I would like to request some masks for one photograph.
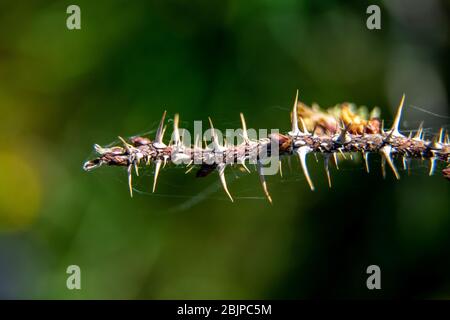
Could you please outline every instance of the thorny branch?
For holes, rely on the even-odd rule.
[[[178,113],[175,115],[173,123],[173,141],[168,145],[163,143],[165,111],[162,118],[153,141],[145,137],[134,137],[128,142],[119,137],[124,145],[103,148],[98,145],[93,146],[99,157],[86,162],[83,167],[85,171],[89,171],[102,165],[127,167],[129,189],[132,197],[132,169],[139,175],[139,166],[155,164],[153,191],[154,193],[160,169],[170,162],[177,165],[183,163],[191,170],[195,166],[199,166],[196,176],[203,177],[217,169],[224,190],[232,202],[233,199],[227,187],[225,176],[225,170],[228,165],[241,165],[248,171],[245,163],[252,159],[256,160],[261,183],[267,199],[272,202],[262,170],[262,160],[274,153],[273,146],[277,146],[277,157],[297,155],[306,178],[311,190],[314,190],[314,185],[310,177],[306,163],[306,157],[310,152],[323,154],[326,174],[331,188],[331,179],[329,169],[329,160],[332,156],[338,166],[338,154],[346,155],[356,152],[361,153],[365,161],[367,173],[369,170],[369,154],[376,153],[381,154],[383,173],[387,162],[397,179],[401,179],[392,158],[400,158],[406,169],[411,159],[429,159],[431,176],[435,170],[437,161],[441,161],[448,165],[450,149],[449,138],[443,129],[430,140],[425,140],[422,123],[415,135],[404,136],[399,130],[405,95],[401,100],[392,127],[386,132],[383,128],[383,122],[374,114],[366,121],[363,116],[352,111],[348,104],[339,105],[334,111],[322,112],[317,107],[310,108],[298,102],[298,90],[291,117],[291,130],[286,134],[271,134],[267,139],[249,140],[245,119],[241,113],[243,143],[236,145],[221,145],[216,136],[212,134],[212,145],[203,149],[198,138],[192,146],[184,146],[180,138]],[[450,180],[450,166],[442,170],[444,177]],[[298,127],[300,122],[303,130]],[[209,118],[212,129],[212,122]]]

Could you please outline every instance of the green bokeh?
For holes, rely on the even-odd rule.
[[[388,126],[403,91],[408,103],[445,116],[448,112],[448,4],[435,1],[440,18],[422,13],[402,2],[379,3],[382,9],[382,30],[366,29],[366,1],[130,1],[98,1],[76,1],[82,12],[82,30],[70,31],[66,27],[68,1],[3,1],[0,5],[0,106],[2,147],[0,191],[5,195],[0,205],[0,297],[5,298],[119,299],[220,298],[277,298],[346,297],[376,298],[409,297],[450,298],[450,234],[449,183],[438,174],[428,178],[426,162],[414,161],[410,176],[403,172],[399,182],[390,173],[382,180],[379,157],[373,156],[371,174],[366,174],[360,161],[341,163],[341,170],[332,172],[334,188],[329,191],[321,161],[307,158],[317,191],[311,192],[294,158],[291,171],[285,163],[284,176],[267,177],[274,202],[271,206],[264,200],[257,174],[230,176],[229,188],[237,200],[231,204],[217,184],[216,174],[200,180],[173,166],[161,172],[157,195],[151,195],[151,168],[135,181],[140,192],[132,199],[128,195],[125,170],[105,167],[91,173],[82,172],[81,164],[91,156],[93,143],[108,144],[118,137],[154,131],[164,109],[170,116],[179,111],[183,127],[192,128],[193,120],[206,120],[210,115],[219,129],[239,127],[239,112],[245,113],[249,127],[289,129],[289,112],[297,87],[304,102],[330,106],[346,100],[370,107],[379,106]],[[413,130],[424,119],[429,134],[437,131],[448,119],[406,107],[404,126]],[[382,269],[382,291],[366,290],[366,268],[375,263]],[[71,291],[66,288],[66,268],[73,263],[82,269],[82,291]],[[189,204],[192,197],[200,200]]]

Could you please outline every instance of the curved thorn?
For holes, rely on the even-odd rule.
[[[156,143],[163,143],[164,129],[164,122],[166,114],[166,112],[165,110],[162,116],[161,120],[156,133],[155,140]]]
[[[132,145],[130,145],[125,139],[120,136],[118,136],[119,139],[124,145],[128,152],[132,147]]]
[[[219,164],[217,168],[219,175],[220,180],[224,189],[224,190],[232,202],[234,202],[234,201],[227,187],[227,185],[224,172],[226,165],[222,163],[223,164]]]
[[[259,175],[261,184],[265,195],[270,203],[271,205],[272,203],[272,199],[268,191],[267,184],[265,178],[265,177],[262,172],[262,164],[258,161],[257,165],[258,175]]]
[[[251,173],[251,172],[245,164],[245,162],[241,162],[240,164],[242,165],[245,170],[249,173]]]
[[[444,141],[444,128],[441,128],[439,132],[439,137],[438,141],[441,145]]]
[[[213,123],[211,117],[208,117],[208,120],[210,124],[211,129],[215,130],[214,129]]]
[[[135,160],[134,165],[134,167],[136,175],[137,176],[139,176],[139,170],[137,162]]]
[[[383,147],[380,150],[387,162],[391,168],[394,174],[398,181],[400,179],[400,175],[399,175],[397,170],[392,160],[391,154],[392,148],[391,146],[387,145]]]
[[[435,158],[434,156],[429,159],[430,163],[429,176],[432,176],[434,173],[436,166],[436,160],[437,162],[436,156]]]
[[[366,172],[368,173],[370,172],[369,157],[369,152],[365,151],[364,153],[363,151],[363,157],[365,162]]]
[[[248,135],[247,128],[245,120],[243,113],[240,113],[240,117],[242,125],[242,136],[245,143],[246,141],[246,144],[249,140]]]
[[[329,154],[324,154],[324,165],[328,181],[329,188],[332,188],[331,175],[330,176],[329,163],[329,159],[331,155]]]
[[[219,144],[214,127],[212,121],[212,120],[209,116],[208,119],[210,124],[211,130],[211,138],[214,150],[222,151],[223,147]],[[205,143],[206,145],[206,141],[205,139]]]
[[[311,153],[311,148],[308,146],[305,146],[298,148],[296,151],[299,157],[301,166],[303,170],[305,176],[310,187],[311,191],[315,191],[313,190],[315,189],[311,179],[307,168],[306,160],[306,156],[310,151]]]

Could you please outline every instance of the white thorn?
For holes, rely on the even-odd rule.
[[[301,166],[303,170],[305,176],[310,187],[311,191],[314,191],[314,186],[311,179],[307,168],[306,160],[306,156],[310,151],[311,153],[311,148],[308,146],[305,146],[298,148],[296,151],[299,157]]]
[[[308,135],[310,134],[308,130],[307,129],[306,125],[302,117],[300,117],[300,122],[302,123],[303,133],[304,134],[308,134]]]
[[[224,171],[226,166],[226,165],[222,163],[218,165],[217,168],[219,174],[220,180],[224,189],[224,190],[232,202],[234,202],[234,201],[227,187]]]
[[[261,184],[265,195],[270,203],[271,205],[272,203],[272,199],[268,191],[267,184],[264,176],[262,170],[263,169],[262,165],[260,161],[258,161],[257,166],[257,168],[260,179]]]
[[[139,170],[137,162],[135,160],[134,165],[134,167],[136,175],[137,176],[139,176]]]
[[[127,170],[128,180],[128,184],[129,188],[130,196],[133,197],[132,178],[132,164],[129,164]]]
[[[405,171],[408,170],[407,157],[405,156],[402,157],[403,168]]]
[[[432,176],[434,173],[436,166],[436,160],[437,162],[436,156],[435,158],[434,156],[429,159],[430,163],[429,176]]]
[[[279,162],[279,169],[280,177],[283,177],[282,168],[282,163],[280,159]]]
[[[420,124],[418,129],[416,133],[413,138],[413,140],[420,141],[422,140],[423,128],[423,120]]]
[[[444,142],[444,128],[441,128],[439,133],[439,137],[438,141],[440,145],[441,144]]]
[[[155,169],[154,176],[153,187],[152,192],[154,193],[156,188],[157,182],[158,177],[162,162],[160,159],[157,159],[155,162]]]
[[[118,136],[119,140],[121,140],[121,141],[124,145],[127,150],[130,151],[130,150],[133,146],[126,142],[126,140],[120,136]]]
[[[298,106],[297,108],[298,102],[298,96],[299,92],[297,89],[292,114],[291,127],[292,131],[288,133],[293,136],[295,136],[302,134],[301,133],[298,126]]]
[[[365,162],[366,172],[368,173],[370,172],[369,157],[369,152],[365,151],[364,153],[363,151],[363,157]]]
[[[398,108],[397,111],[391,130],[389,131],[390,135],[395,136],[402,136],[404,135],[400,134],[399,129],[402,112],[403,107],[405,98],[405,94],[403,94],[403,95]]]
[[[242,136],[245,143],[247,143],[249,140],[247,129],[246,123],[245,120],[243,113],[240,113],[240,115],[242,126]]]
[[[195,168],[195,166],[192,166],[187,169],[189,170],[186,170],[185,174],[187,174],[194,169],[192,168]]]
[[[338,143],[342,145],[351,141],[351,138],[348,133],[348,128],[350,127],[351,123],[349,123],[346,127],[342,120],[341,119],[342,123],[341,131],[335,140]]]
[[[251,172],[245,164],[245,162],[241,162],[241,164],[248,173],[252,173]]]
[[[338,148],[338,150],[344,159],[347,160],[347,158],[345,154],[342,149],[344,148]]]
[[[105,154],[107,151],[107,149],[106,148],[102,148],[100,145],[96,144],[94,144],[94,149],[96,152],[97,153],[101,155]]]
[[[212,121],[210,117],[208,117],[211,128],[211,137],[214,150],[219,151],[223,151],[225,148],[219,144],[215,131]],[[206,141],[205,142],[206,144]]]
[[[164,122],[166,114],[166,111],[164,111],[163,115],[157,130],[155,138],[155,142],[159,144],[162,144],[163,142],[163,138],[165,130],[164,129]]]
[[[397,179],[398,180],[400,179],[400,175],[399,175],[397,170],[392,160],[391,154],[392,148],[390,145],[383,146],[380,150],[387,162],[391,168]]]
[[[178,146],[180,143],[179,125],[179,114],[175,114],[174,116],[173,125],[173,134],[174,142],[175,146]]]
[[[336,152],[333,152],[333,157],[336,167],[337,170],[339,170],[338,161],[338,156]]]
[[[332,154],[324,154],[324,165],[328,181],[329,188],[332,188],[331,175],[330,176],[329,163],[329,159],[331,155]]]

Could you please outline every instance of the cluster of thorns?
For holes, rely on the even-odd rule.
[[[127,141],[119,136],[122,145],[104,148],[95,144],[94,149],[100,155],[96,158],[86,162],[83,167],[87,171],[104,165],[115,166],[123,166],[127,168],[129,191],[133,195],[132,181],[133,169],[138,176],[140,166],[154,165],[153,193],[155,191],[160,170],[168,163],[179,164],[184,163],[191,170],[197,166],[197,177],[203,177],[214,171],[217,171],[224,190],[230,199],[233,200],[226,183],[225,170],[228,165],[239,165],[250,172],[246,165],[252,155],[256,155],[256,165],[264,193],[269,201],[273,202],[267,187],[264,171],[264,160],[268,157],[276,156],[279,160],[281,174],[281,158],[294,155],[299,157],[301,167],[311,190],[315,189],[307,167],[306,156],[311,153],[323,155],[325,171],[330,188],[331,180],[329,161],[331,157],[338,169],[338,155],[345,158],[352,157],[353,153],[359,153],[363,156],[367,172],[369,172],[369,154],[381,154],[381,164],[384,177],[386,164],[391,168],[396,178],[401,179],[394,162],[394,158],[400,159],[405,170],[409,169],[411,159],[426,159],[430,162],[429,175],[434,173],[438,160],[446,165],[442,172],[445,178],[450,179],[449,155],[450,147],[448,134],[441,128],[438,134],[427,140],[421,123],[413,137],[412,132],[406,137],[399,130],[400,122],[405,99],[403,95],[391,128],[384,130],[384,122],[380,119],[378,108],[373,109],[370,113],[364,108],[356,109],[353,104],[343,103],[324,111],[315,105],[309,107],[298,101],[298,90],[291,115],[291,130],[285,134],[275,133],[264,139],[250,139],[244,117],[241,112],[242,134],[242,143],[236,145],[220,144],[215,134],[211,119],[209,118],[212,130],[211,145],[203,148],[197,139],[193,146],[185,146],[180,139],[179,118],[178,113],[174,117],[172,139],[168,146],[163,141],[165,126],[165,111],[158,127],[154,140],[144,137],[134,137]],[[224,160],[233,159],[232,163]]]

